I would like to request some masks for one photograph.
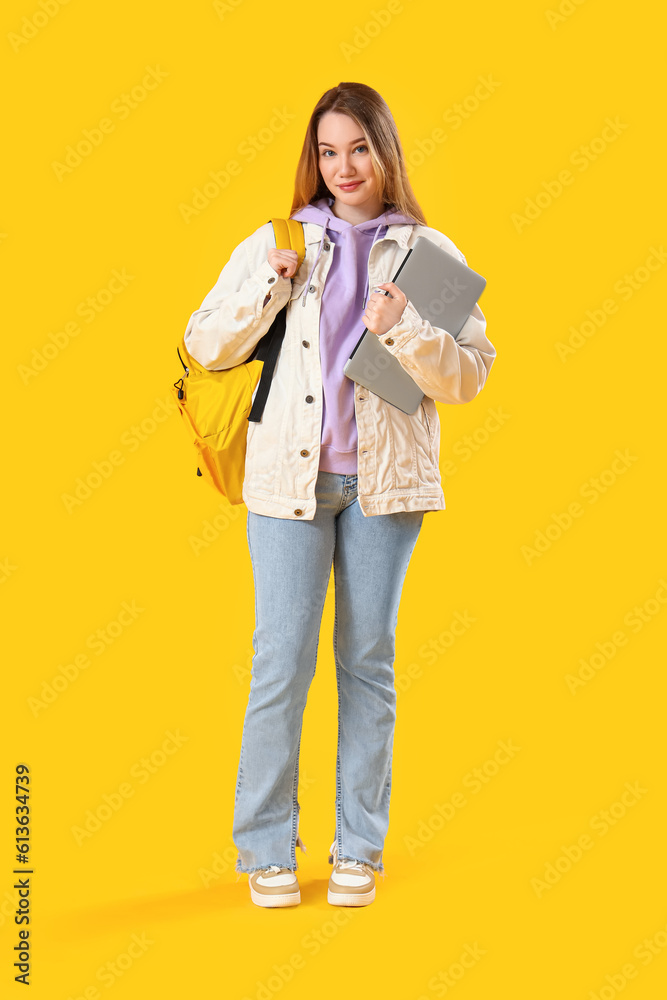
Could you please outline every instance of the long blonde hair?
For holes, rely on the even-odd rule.
[[[320,119],[329,112],[343,113],[353,119],[365,135],[378,185],[378,193],[385,206],[385,210],[403,213],[423,225],[427,224],[407,176],[403,151],[397,128],[389,107],[378,92],[364,83],[342,82],[324,93],[313,110],[308,126],[296,172],[294,193],[290,216],[307,205],[331,194],[320,173],[317,132]]]

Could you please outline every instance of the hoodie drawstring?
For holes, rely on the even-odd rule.
[[[325,238],[330,215],[327,215],[325,222],[322,228],[322,234],[317,254],[314,262],[310,270],[306,283],[307,288],[310,287],[311,278],[319,260]],[[380,229],[387,224],[383,216],[375,231],[369,254],[377,238]],[[365,309],[369,286],[368,267],[366,267],[366,280],[362,306]],[[305,308],[307,291],[302,297],[302,305]]]
[[[366,305],[366,301],[369,290],[368,267],[366,267],[366,281],[364,295],[363,299],[362,306],[365,310]],[[370,257],[370,253],[377,238],[378,233],[381,227],[386,224],[384,221],[381,221],[376,230],[373,239],[369,253],[369,259]]]
[[[322,228],[322,234],[317,254],[314,262],[311,268],[306,284],[306,292],[302,297],[302,306],[306,305],[307,290],[310,285],[311,278],[320,256],[326,233],[326,229],[329,221],[330,216],[326,215],[326,220]]]

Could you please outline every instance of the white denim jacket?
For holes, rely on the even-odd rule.
[[[319,318],[322,293],[335,248],[319,224],[304,222],[306,257],[292,280],[279,276],[266,259],[275,242],[272,225],[268,221],[237,246],[201,307],[190,316],[185,335],[186,348],[199,363],[211,370],[222,370],[244,362],[287,302],[286,330],[261,422],[249,422],[242,498],[250,511],[279,518],[313,519],[316,507],[315,491],[319,462],[323,395],[319,348]],[[439,467],[440,425],[435,401],[455,405],[473,400],[484,386],[497,352],[485,335],[486,320],[478,304],[456,337],[422,319],[409,300],[400,319],[381,339],[426,395],[415,413],[410,416],[356,382],[354,396],[358,441],[358,502],[365,516],[405,511],[446,509]],[[369,289],[390,280],[418,236],[424,236],[465,262],[465,258],[450,239],[431,227],[398,223],[389,225],[385,237],[373,243],[369,256]]]

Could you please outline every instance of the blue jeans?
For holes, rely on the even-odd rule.
[[[316,513],[312,520],[283,519],[248,512],[247,535],[255,587],[255,627],[249,700],[245,715],[235,797],[233,839],[238,851],[235,871],[248,872],[274,864],[295,870],[299,807],[297,792],[303,714],[316,663],[322,614],[333,562],[335,593],[335,621],[333,639],[338,695],[338,739],[336,773],[336,838],[339,859],[352,857],[383,873],[382,854],[388,823],[396,700],[394,677],[395,632],[403,581],[422,525],[423,511],[364,516],[357,502],[357,476],[319,471],[316,487]]]

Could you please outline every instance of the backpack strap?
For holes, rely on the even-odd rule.
[[[263,360],[262,372],[248,420],[255,422],[261,421],[277,359],[284,337],[286,325],[286,305],[277,314],[269,331],[262,337],[248,360]],[[283,219],[271,218],[277,249],[291,249],[296,251],[298,256],[297,271],[305,258],[305,243],[302,223],[292,219]]]
[[[280,219],[274,218],[270,220],[273,226],[277,249],[292,249],[296,251],[298,256],[297,270],[305,258],[305,247],[303,229],[303,224],[297,220],[291,219]]]

